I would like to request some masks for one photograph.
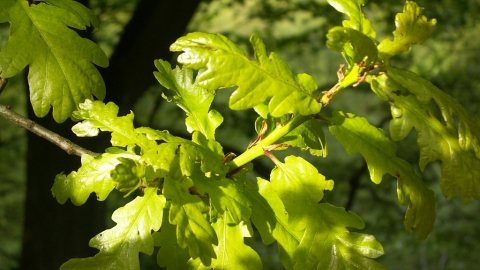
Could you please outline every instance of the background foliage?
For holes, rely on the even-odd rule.
[[[326,200],[353,210],[366,222],[366,229],[361,232],[374,234],[384,247],[386,254],[379,260],[391,269],[474,269],[480,260],[475,254],[479,247],[480,237],[475,225],[480,222],[477,213],[479,209],[478,202],[472,202],[467,206],[462,205],[458,198],[449,201],[437,195],[437,218],[434,230],[425,242],[418,243],[411,236],[406,236],[402,222],[405,209],[396,201],[396,183],[385,178],[381,185],[374,185],[370,182],[363,158],[359,155],[349,156],[339,145],[329,144],[329,157],[312,161],[328,178],[337,180],[334,191],[325,193]],[[248,38],[252,32],[260,33],[270,51],[276,51],[294,70],[312,74],[320,87],[328,88],[336,82],[337,63],[342,63],[342,58],[325,47],[325,35],[329,28],[340,23],[343,18],[323,1],[284,1],[250,0],[238,1],[221,0],[202,2],[189,25],[188,31],[196,30],[221,33],[244,45],[244,50],[249,51]],[[480,99],[480,61],[478,52],[480,40],[476,38],[480,33],[479,20],[480,4],[476,0],[466,1],[443,0],[439,1],[417,1],[420,6],[425,7],[427,17],[437,19],[437,25],[430,39],[422,46],[418,46],[394,64],[398,66],[411,69],[433,82],[440,88],[456,98],[475,116],[479,113],[478,103]],[[0,238],[2,243],[0,255],[0,268],[11,269],[18,268],[17,259],[21,251],[22,206],[25,178],[25,133],[0,119],[0,197]],[[109,56],[115,52],[115,44],[121,39],[121,30],[128,21],[137,1],[106,1],[98,0],[89,2],[104,26],[94,36]],[[182,113],[171,105],[163,102],[158,87],[151,87],[144,94],[135,107],[138,124],[173,130],[179,135],[186,135],[183,121],[175,121],[175,115],[181,118]],[[223,126],[217,133],[218,140],[235,152],[241,152],[255,136],[251,125],[256,115],[241,115],[235,112],[222,110],[218,103],[226,101],[230,93],[224,90],[214,101],[213,108],[221,112],[226,119],[224,123],[236,123],[231,126]],[[360,115],[374,115],[369,122],[387,129],[386,120],[390,115],[389,106],[361,86],[357,90],[340,93],[335,103],[326,108],[333,111],[337,106]],[[402,9],[401,1],[375,1],[371,0],[364,11],[373,22],[379,41],[393,32],[394,15]],[[1,103],[12,105],[17,112],[25,112],[26,97],[11,87],[24,87],[23,79],[19,78],[9,83],[9,88],[0,97]],[[439,163],[428,166],[424,176],[430,188],[439,194]],[[399,151],[399,156],[416,164],[419,153],[414,151]],[[415,136],[411,135],[397,146],[398,150],[415,143]],[[266,162],[258,164],[258,175],[265,175],[270,165]],[[107,200],[107,205],[113,206],[119,203],[114,198]],[[271,254],[276,248],[267,248],[261,255]],[[278,262],[272,259],[270,268],[278,269]],[[111,210],[104,218],[110,222]],[[171,115],[170,120],[161,117],[166,114]],[[5,38],[7,28],[1,25]],[[251,130],[252,134],[245,134],[243,130]],[[87,239],[77,245],[86,245]]]

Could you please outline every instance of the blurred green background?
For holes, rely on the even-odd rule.
[[[344,17],[327,4],[327,0],[220,0],[181,2],[170,0],[91,0],[83,2],[95,12],[101,22],[100,31],[82,34],[97,41],[111,59],[110,73],[103,71],[108,93],[116,92],[119,96],[107,95],[106,101],[114,100],[124,113],[133,108],[138,126],[146,125],[159,129],[167,129],[177,135],[188,137],[182,111],[161,98],[162,89],[153,79],[153,59],[162,57],[175,63],[175,55],[167,53],[168,45],[158,45],[192,31],[202,31],[223,34],[239,44],[252,57],[252,52],[248,39],[255,31],[264,39],[268,51],[275,51],[288,63],[294,72],[312,74],[322,91],[330,89],[337,81],[336,72],[343,61],[340,55],[325,47],[325,35],[329,28],[340,24]],[[386,176],[379,186],[370,181],[364,160],[359,154],[349,156],[333,137],[327,135],[329,153],[326,158],[313,157],[297,151],[287,152],[302,155],[316,166],[321,174],[335,181],[335,189],[324,196],[324,201],[352,210],[366,222],[366,228],[361,232],[373,234],[383,245],[386,254],[378,260],[391,269],[477,269],[480,259],[479,203],[474,201],[464,206],[457,197],[449,202],[441,194],[439,186],[439,164],[430,164],[422,174],[418,168],[418,152],[415,133],[397,144],[399,156],[411,162],[436,195],[437,217],[434,230],[423,243],[406,234],[403,223],[406,207],[398,204],[395,179]],[[91,256],[97,252],[88,247],[88,240],[106,227],[114,225],[110,218],[112,212],[126,201],[120,193],[112,196],[105,202],[97,202],[92,198],[93,210],[80,213],[74,211],[54,212],[50,218],[38,212],[27,210],[40,205],[57,204],[49,191],[56,173],[68,172],[70,167],[55,167],[48,151],[38,152],[31,145],[33,139],[22,129],[0,118],[0,269],[57,269],[61,263],[74,256]],[[479,117],[480,85],[480,2],[476,0],[455,1],[451,0],[428,1],[424,0],[416,2],[425,9],[426,17],[438,19],[430,40],[421,46],[414,46],[411,52],[391,60],[395,66],[415,71],[458,100],[475,117]],[[217,137],[227,151],[241,153],[255,137],[254,122],[257,115],[252,111],[242,112],[230,111],[226,105],[232,90],[225,89],[218,92],[213,107],[224,115],[225,121],[217,132]],[[367,117],[372,124],[388,130],[388,122],[391,117],[389,105],[375,96],[365,84],[340,93],[324,111],[327,115],[336,108]],[[404,2],[399,0],[370,0],[363,11],[372,22],[379,40],[391,36],[394,26],[395,14],[402,11]],[[7,88],[0,96],[0,104],[10,105],[13,110],[24,115],[30,115],[25,75],[18,75],[9,81]],[[255,246],[264,260],[264,269],[283,269],[276,256],[276,246],[263,246],[259,237],[255,237]],[[96,227],[89,229],[88,238],[82,237],[68,215],[76,215],[83,220],[95,212]],[[256,173],[266,179],[273,165],[265,157],[255,163]],[[177,22],[158,24],[155,20],[169,15],[170,8],[182,15],[183,24]],[[144,269],[160,269],[155,264],[155,257],[141,256]],[[32,168],[38,163],[54,172],[38,178]],[[0,24],[0,48],[8,38],[9,24]],[[105,149],[105,141],[91,143],[83,139],[79,143],[89,148]],[[145,73],[135,66],[146,66],[136,61],[143,58],[150,63]],[[120,90],[125,84],[120,83],[125,75],[132,83],[125,90]],[[79,159],[73,156],[70,166],[78,169]],[[68,122],[61,125],[67,135],[72,123]],[[166,3],[153,14],[155,2]],[[66,235],[64,242],[55,241],[57,235]],[[158,40],[144,40],[144,36],[158,36]],[[32,183],[45,183],[45,188],[36,188]],[[139,12],[141,8],[149,10],[148,16]],[[184,11],[186,4],[195,12]],[[58,209],[77,209],[69,205]],[[43,197],[35,197],[33,192],[39,192]],[[153,51],[153,57],[147,54],[148,49]],[[170,30],[176,27],[175,37]]]

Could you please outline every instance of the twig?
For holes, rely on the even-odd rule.
[[[71,155],[83,156],[83,154],[87,154],[93,156],[97,156],[101,154],[99,154],[88,150],[55,133],[49,130],[29,119],[13,111],[7,106],[0,104],[0,115],[10,121],[19,126],[24,128],[41,137],[51,142],[59,147]]]
[[[1,94],[5,87],[8,81],[8,79],[5,79],[0,77],[0,94]]]

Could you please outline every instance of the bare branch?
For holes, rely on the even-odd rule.
[[[71,155],[83,156],[83,154],[87,154],[93,156],[97,156],[101,154],[99,154],[88,150],[55,133],[49,130],[29,119],[13,111],[7,106],[0,104],[0,115],[10,121],[19,126],[24,128],[41,137],[51,142],[59,147]]]

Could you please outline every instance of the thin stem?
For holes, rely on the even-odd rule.
[[[13,111],[7,106],[0,104],[0,116],[1,116],[19,126],[24,128],[41,137],[51,142],[59,147],[71,155],[71,154],[79,156],[86,154],[93,156],[97,156],[100,154],[88,150],[53,132],[49,130],[29,119]]]
[[[294,129],[308,120],[312,119],[311,116],[296,116],[286,124],[283,126],[278,127],[271,133],[267,137],[263,138],[260,142],[243,153],[226,164],[230,167],[230,171],[234,170],[263,155],[264,155],[264,148],[273,144]]]

